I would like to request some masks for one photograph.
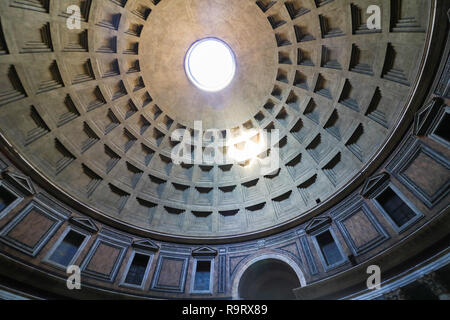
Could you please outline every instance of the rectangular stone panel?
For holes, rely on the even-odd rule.
[[[448,195],[450,182],[450,165],[447,159],[442,155],[418,140],[406,145],[405,149],[400,152],[402,156],[395,159],[395,161],[390,167],[394,175],[413,193],[426,205],[430,208],[434,207],[437,203]]]
[[[161,254],[158,260],[157,266],[153,277],[151,289],[153,290],[162,291],[176,292],[183,293],[185,289],[185,284],[187,269],[189,258],[188,256],[173,255],[169,255]]]
[[[358,202],[355,204],[350,206],[348,209],[344,209],[343,213],[336,217],[336,223],[347,243],[355,256],[363,254],[371,250],[387,240],[389,236],[367,206],[367,205],[362,202]]]
[[[92,271],[99,273],[106,274],[110,274],[114,266],[116,260],[120,253],[120,248],[114,247],[101,243],[98,247],[89,264],[86,269]]]
[[[342,222],[345,227],[355,243],[356,247],[361,247],[377,238],[379,235],[378,231],[376,230],[362,210],[357,212]]]
[[[30,256],[36,256],[42,248],[68,217],[66,213],[61,213],[48,207],[44,204],[38,201],[32,201],[4,227],[0,234],[0,240],[4,243]]]
[[[114,282],[116,276],[119,268],[128,248],[128,244],[108,237],[99,236],[87,255],[81,266],[82,274],[103,281]]]
[[[23,218],[21,222],[14,227],[8,234],[8,238],[9,237],[24,244],[29,247],[34,247],[50,228],[54,224],[54,220],[50,219],[46,216],[37,210],[33,209]]]

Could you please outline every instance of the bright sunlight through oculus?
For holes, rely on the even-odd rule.
[[[224,42],[215,38],[208,38],[197,41],[192,45],[187,53],[185,61],[185,68],[188,77],[193,84],[204,91],[215,92],[219,91],[225,88],[231,83],[236,71],[235,57],[233,52],[229,46]]]

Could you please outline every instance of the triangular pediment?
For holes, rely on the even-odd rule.
[[[192,250],[192,255],[195,256],[215,256],[218,254],[217,250],[214,249],[209,247],[202,247]]]
[[[27,195],[30,195],[35,194],[35,190],[32,183],[30,178],[26,176],[8,171],[4,171],[2,174],[4,178],[20,190]]]
[[[155,252],[159,250],[159,246],[156,243],[149,239],[144,239],[140,240],[137,240],[133,242],[133,247],[142,249],[144,250],[153,251]]]
[[[330,217],[318,217],[313,219],[308,223],[308,224],[305,229],[306,233],[310,234],[311,233],[324,227],[331,224],[332,221]]]
[[[382,173],[374,176],[367,179],[361,192],[361,195],[367,198],[371,198],[376,191],[381,187],[384,186],[385,182],[389,180],[390,177],[388,173],[384,172]]]
[[[95,223],[89,218],[79,217],[71,217],[70,220],[71,223],[92,233],[97,233],[99,230]]]
[[[426,136],[435,118],[439,114],[439,110],[443,103],[442,99],[438,98],[434,98],[428,105],[416,113],[414,123],[414,134],[418,136]]]

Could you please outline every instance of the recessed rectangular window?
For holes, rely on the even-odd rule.
[[[86,236],[72,230],[70,230],[66,235],[63,240],[54,251],[51,255],[49,260],[63,266],[68,266],[71,262],[77,253],[79,249],[86,237]]]
[[[330,266],[334,265],[342,261],[343,257],[330,231],[328,230],[316,236],[316,239],[322,254],[324,258],[327,265]]]
[[[5,188],[0,186],[0,212],[2,211],[15,201],[18,198],[6,189]]]
[[[197,260],[196,268],[195,273],[194,287],[194,291],[209,291],[210,289],[211,273],[211,261]]]
[[[435,135],[449,144],[450,144],[450,132],[449,128],[450,124],[450,112],[445,112],[434,131],[434,135]]]
[[[405,225],[410,221],[418,215],[395,193],[393,189],[389,187],[384,191],[380,195],[376,197],[376,201],[378,202],[385,212],[399,228],[403,227]]]
[[[125,280],[124,283],[131,285],[140,286],[141,286],[145,276],[146,271],[149,261],[150,257],[147,255],[140,254],[136,253],[130,266]]]

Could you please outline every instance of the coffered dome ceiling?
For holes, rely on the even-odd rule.
[[[428,44],[429,1],[345,0],[262,1],[244,0],[9,0],[0,2],[0,83],[0,131],[15,150],[55,190],[92,216],[153,235],[166,235],[175,239],[223,239],[272,230],[316,213],[337,198],[381,156],[390,138],[395,135],[420,77],[423,56]],[[203,130],[216,128],[239,141],[249,129],[279,129],[280,169],[262,174],[258,160],[235,162],[227,154],[228,148],[221,148],[227,159],[225,164],[175,164],[171,159],[171,150],[177,144],[170,139],[172,131],[185,128],[192,132],[196,120],[202,120]],[[185,54],[194,41],[208,37],[216,37],[228,43],[236,55],[237,70],[233,82],[222,91],[215,93],[202,92],[189,81],[184,68]],[[374,3],[382,8],[382,30],[368,30],[366,8]],[[81,30],[69,30],[66,25],[66,8],[73,3],[81,7]]]

